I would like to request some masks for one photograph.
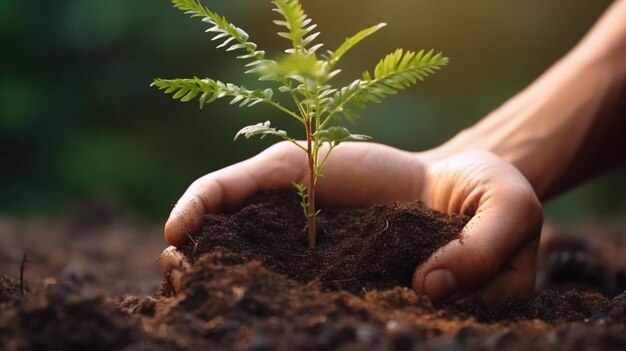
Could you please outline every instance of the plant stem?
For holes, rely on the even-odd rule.
[[[301,122],[305,122],[301,117],[289,110],[285,108],[279,104],[273,101],[269,100],[264,100],[265,102],[286,113],[292,117],[296,119]]]
[[[25,250],[23,254],[22,263],[21,261],[20,270],[20,291],[22,296],[23,296],[25,292],[24,275],[25,266],[28,260],[27,257],[27,251]]]
[[[315,166],[314,153],[312,142],[312,134],[311,118],[307,117],[306,129],[307,147],[308,169],[309,173],[307,191],[308,198],[307,199],[307,222],[308,244],[309,248],[313,249],[316,245],[316,233],[315,198]]]

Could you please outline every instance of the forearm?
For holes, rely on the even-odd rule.
[[[439,148],[433,153],[439,157],[470,149],[482,149],[492,151],[518,168],[529,180],[540,198],[546,198],[562,191],[614,165],[625,160],[626,138],[623,134],[626,130],[626,19],[626,0],[615,2],[579,45],[526,89],[472,127],[464,131]]]

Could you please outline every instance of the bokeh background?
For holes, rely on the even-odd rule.
[[[204,76],[241,83],[251,88],[264,86],[242,72],[242,62],[215,47],[204,30],[207,25],[174,9],[167,0],[41,0],[35,1],[1,0],[0,11],[0,213],[13,216],[58,216],[87,201],[104,201],[151,220],[163,221],[180,194],[199,176],[255,154],[273,141],[232,141],[233,136],[242,126],[271,119],[277,127],[294,130],[291,123],[265,106],[239,110],[223,100],[199,110],[196,103],[181,104],[148,86],[153,78]],[[576,43],[612,1],[604,0],[501,1],[421,0],[302,0],[309,15],[319,24],[320,38],[330,50],[359,29],[384,21],[390,24],[344,58],[339,82],[347,82],[366,69],[371,69],[380,57],[399,46],[410,49],[437,48],[451,58],[451,65],[427,81],[369,108],[351,131],[372,135],[376,141],[415,151],[435,146],[471,125],[530,83]],[[625,171],[617,171],[549,203],[548,216],[568,220],[586,216],[612,217],[626,214]],[[276,37],[269,0],[205,0],[205,3],[251,33],[252,39],[269,52],[280,52],[288,42]]]

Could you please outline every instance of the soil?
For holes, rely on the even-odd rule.
[[[449,217],[429,209],[419,202],[379,205],[366,209],[323,208],[318,216],[318,242],[315,249],[308,248],[302,212],[297,195],[290,191],[276,191],[261,194],[254,199],[253,203],[233,214],[205,215],[201,233],[193,237],[181,250],[193,260],[206,253],[226,250],[238,253],[244,260],[260,260],[269,270],[284,274],[302,284],[318,278],[322,286],[327,289],[344,290],[359,294],[375,289],[389,289],[395,286],[410,286],[413,270],[437,249],[450,241],[460,237],[462,229],[469,219],[459,216]]]
[[[156,259],[163,247],[160,231],[118,215],[99,217],[87,210],[61,222],[16,220],[0,217],[0,350],[452,350],[626,350],[626,294],[619,295],[624,284],[626,227],[580,226],[573,229],[547,229],[540,254],[539,291],[527,299],[489,307],[476,295],[448,305],[435,305],[409,288],[413,268],[446,242],[462,238],[461,229],[468,218],[442,216],[417,203],[396,203],[364,209],[322,208],[318,226],[318,247],[314,250],[307,249],[301,211],[292,193],[267,193],[257,197],[237,213],[206,216],[202,231],[193,234],[183,249],[193,261],[193,268],[183,276],[182,288],[173,293],[162,282]],[[24,265],[24,280],[20,283],[20,266]]]

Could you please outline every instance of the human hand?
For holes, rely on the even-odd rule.
[[[275,145],[252,158],[201,177],[190,186],[174,207],[165,226],[165,238],[171,246],[166,249],[161,256],[160,263],[167,281],[177,290],[183,272],[191,267],[184,255],[175,248],[182,245],[189,235],[201,225],[204,214],[240,208],[246,200],[260,190],[276,188],[292,188],[292,182],[306,183],[308,169],[305,153],[286,141]],[[409,201],[418,198],[421,191],[425,165],[412,153],[373,143],[355,143],[345,142],[334,150],[323,171],[324,176],[318,179],[316,195],[318,200],[327,204],[360,207],[382,202]]]
[[[413,287],[418,293],[422,293],[437,301],[453,300],[478,291],[487,302],[499,302],[509,297],[523,297],[534,291],[536,270],[536,257],[542,223],[542,207],[531,186],[518,170],[495,155],[485,151],[468,151],[430,163],[426,170],[421,198],[429,207],[447,214],[464,214],[472,217],[464,229],[459,240],[454,240],[437,251],[414,272]]]
[[[209,174],[195,181],[182,196],[172,211],[165,227],[165,238],[171,245],[178,246],[184,242],[189,234],[200,226],[204,214],[237,209],[251,196],[261,189],[292,188],[292,182],[306,183],[308,169],[304,153],[289,143],[283,142],[269,148],[255,157]],[[412,153],[375,143],[354,143],[346,142],[334,150],[323,172],[324,176],[318,179],[316,198],[325,204],[347,206],[366,206],[376,203],[396,201],[409,201],[419,198],[425,169],[423,162]]]
[[[323,203],[346,206],[364,206],[380,202],[422,200],[429,206],[446,213],[461,213],[474,216],[464,231],[462,242],[454,241],[440,250],[415,272],[413,287],[437,300],[460,297],[479,289],[487,298],[500,294],[515,296],[528,293],[534,286],[534,259],[541,220],[541,208],[530,186],[515,168],[486,152],[469,152],[437,161],[424,154],[416,154],[373,143],[345,143],[335,150],[324,171],[325,176],[319,179],[317,196]],[[174,246],[182,244],[189,233],[199,226],[205,213],[211,213],[239,207],[250,196],[262,189],[291,187],[291,181],[303,182],[306,175],[306,161],[303,153],[288,143],[279,143],[253,158],[204,176],[192,184],[175,206],[165,227],[166,240]],[[182,271],[189,267],[179,252],[171,246],[163,253],[161,263],[165,274],[175,286]],[[448,269],[455,278],[441,272],[442,268]],[[452,282],[454,286],[446,287],[446,282]]]

